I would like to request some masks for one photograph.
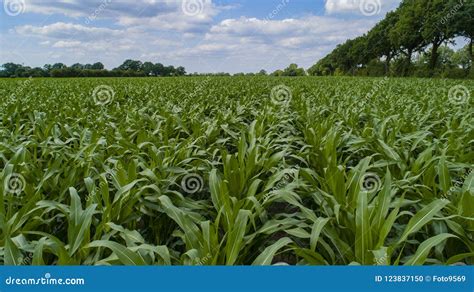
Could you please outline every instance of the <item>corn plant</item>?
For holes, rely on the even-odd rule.
[[[187,77],[160,79],[107,78],[99,79],[30,79],[25,87],[22,79],[0,80],[0,262],[6,265],[264,265],[280,264],[303,265],[474,265],[474,132],[473,81],[355,78]]]

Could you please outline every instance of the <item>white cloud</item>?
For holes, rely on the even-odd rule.
[[[256,71],[262,68],[272,70],[286,66],[293,62],[308,67],[322,57],[338,44],[350,38],[363,34],[374,24],[374,20],[366,18],[355,20],[347,20],[326,16],[308,16],[301,18],[290,18],[278,20],[268,20],[242,17],[235,19],[226,19],[211,26],[206,33],[198,34],[198,38],[187,39],[183,34],[170,34],[154,29],[154,25],[146,26],[141,24],[136,26],[112,28],[95,27],[76,24],[59,22],[43,26],[35,26],[27,25],[16,27],[15,31],[20,35],[27,35],[39,38],[39,42],[50,47],[53,52],[74,58],[92,55],[100,60],[110,60],[115,67],[127,58],[137,58],[147,61],[159,62],[179,65],[200,62],[193,70],[214,71]],[[72,63],[80,60],[71,60]]]
[[[338,44],[367,32],[382,15],[378,17],[359,17],[347,18],[336,15],[355,8],[354,3],[361,0],[326,0],[326,15],[319,16],[309,15],[281,19],[268,17],[264,19],[252,17],[229,18],[216,21],[217,16],[225,9],[233,9],[229,6],[219,6],[209,0],[202,0],[203,5],[197,8],[201,13],[184,13],[180,1],[170,0],[83,0],[29,0],[28,11],[45,14],[61,14],[61,17],[52,16],[49,21],[62,20],[44,25],[31,25],[27,22],[10,30],[8,38],[30,40],[31,55],[56,56],[69,65],[77,62],[88,63],[101,60],[109,68],[118,66],[123,60],[131,58],[176,65],[184,65],[190,72],[197,71],[257,71],[263,68],[269,71],[284,67],[293,62],[308,67],[329,52]],[[389,1],[394,3],[401,0],[385,0],[383,8]],[[15,40],[4,43],[14,44]]]
[[[359,8],[359,0],[326,0],[325,8],[328,14],[346,12],[356,12]]]
[[[37,13],[50,15],[55,14],[60,14],[80,20],[84,24],[92,24],[97,20],[112,20],[118,25],[127,27],[134,26],[144,26],[158,30],[171,30],[195,33],[207,30],[212,23],[213,19],[219,12],[233,8],[233,6],[216,5],[210,0],[136,0],[132,2],[128,0],[29,0],[27,8],[27,12]]]
[[[78,24],[66,23],[62,22],[58,22],[53,24],[38,27],[38,26],[27,25],[16,27],[15,30],[18,33],[24,35],[31,35],[51,38],[58,39],[69,39],[92,40],[116,38],[123,35],[123,31],[106,28],[91,27],[85,26]]]
[[[29,0],[27,3],[27,12],[39,13],[48,15],[55,14],[62,14],[66,16],[77,18],[90,16],[97,13],[97,17],[102,18],[122,16],[150,17],[178,10],[179,1],[165,0],[156,1],[154,0],[136,0],[132,2],[125,0]]]
[[[281,48],[293,48],[297,47],[301,49],[315,48],[327,44],[336,44],[344,41],[352,37],[362,34],[368,30],[375,22],[366,19],[354,20],[344,20],[322,16],[310,16],[304,18],[294,19],[273,20],[269,21],[253,18],[227,19],[212,27],[205,37],[207,44],[217,42],[225,41],[249,45],[264,44],[271,46],[277,46]]]
[[[54,55],[65,63],[70,64],[78,62],[84,62],[101,61],[114,67],[121,63],[124,59],[137,53],[143,48],[143,42],[152,44],[152,40],[143,32],[134,28],[122,29],[114,29],[97,27],[93,27],[69,23],[59,22],[43,26],[34,26],[28,25],[16,27],[15,31],[18,35],[26,37],[33,40],[38,38],[38,43],[48,50],[42,53],[50,58]],[[150,50],[152,48],[147,46]]]
[[[327,14],[351,14],[371,16],[382,15],[398,6],[401,0],[325,0],[325,9]]]
[[[58,41],[52,45],[52,47],[57,48],[75,48],[80,46],[81,44],[81,42],[79,41]]]
[[[338,44],[350,38],[363,34],[374,24],[374,20],[369,19],[351,20],[343,20],[325,16],[309,16],[302,18],[291,18],[279,20],[267,20],[251,18],[226,19],[211,27],[201,43],[194,46],[191,50],[187,49],[173,52],[175,56],[186,57],[192,56],[206,58],[219,58],[226,61],[221,63],[237,64],[250,68],[254,71],[263,68],[271,70],[285,66],[292,62],[308,67],[331,50]],[[240,70],[237,68],[230,68],[232,72]]]

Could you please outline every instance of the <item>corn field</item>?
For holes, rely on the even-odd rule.
[[[473,81],[420,79],[223,77],[191,77],[187,78],[20,79],[0,80],[0,182],[0,262],[6,265],[464,265],[474,265],[474,120]]]

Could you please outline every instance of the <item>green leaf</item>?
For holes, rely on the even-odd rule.
[[[71,250],[70,249],[70,254],[72,255],[78,250],[81,245],[86,239],[88,236],[86,238],[85,234],[90,232],[90,227],[92,222],[92,218],[95,212],[96,204],[89,206],[86,210],[82,212],[76,227],[74,228],[74,232]]]
[[[311,231],[310,244],[310,249],[314,251],[316,248],[319,237],[321,232],[324,227],[329,221],[331,219],[327,218],[317,218],[317,219],[314,223]]]
[[[416,252],[405,264],[406,265],[422,265],[425,263],[431,249],[435,246],[450,238],[457,237],[451,234],[444,233],[435,236],[426,240],[422,243],[421,243]]]
[[[38,242],[36,246],[33,254],[32,265],[45,265],[45,263],[43,259],[43,253],[44,245],[47,239],[46,237],[42,237]]]
[[[389,210],[391,199],[391,190],[392,184],[390,170],[389,172],[388,168],[384,180],[384,184],[382,189],[377,196],[376,201],[375,211],[375,215],[371,225],[372,225],[377,234],[379,230],[380,230],[384,223]]]
[[[279,250],[293,241],[289,238],[285,237],[278,240],[278,241],[273,244],[269,246],[256,258],[252,264],[253,265],[271,265],[274,256],[278,250]]]
[[[367,192],[360,192],[357,205],[355,222],[356,224],[355,250],[356,254],[356,258],[360,264],[367,264],[371,263],[371,255],[369,251],[372,249],[372,231],[370,227],[370,222],[368,206],[367,199]]]
[[[398,241],[397,245],[405,241],[408,237],[410,235],[420,230],[423,226],[427,224],[450,202],[444,199],[439,199],[426,206],[418,212],[409,221],[403,233]]]
[[[7,265],[20,265],[22,257],[22,255],[15,243],[9,238],[5,238],[4,255],[4,264]]]
[[[227,240],[226,249],[226,265],[233,265],[236,261],[243,244],[245,234],[249,218],[251,213],[247,210],[239,210],[236,220],[230,233]]]
[[[450,191],[451,184],[451,180],[446,162],[446,158],[443,154],[439,160],[438,167],[438,174],[440,187],[442,191],[446,194]]]
[[[131,250],[124,246],[118,243],[110,241],[104,240],[98,240],[94,241],[84,247],[94,248],[92,247],[102,248],[102,247],[110,249],[118,258],[122,264],[127,265],[146,265],[144,260],[139,253],[132,252]]]

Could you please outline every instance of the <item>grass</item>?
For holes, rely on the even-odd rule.
[[[317,265],[389,265],[474,264],[474,132],[473,81],[415,79],[223,77],[139,79],[0,79],[0,183],[0,262],[6,265],[257,265],[282,264]]]

